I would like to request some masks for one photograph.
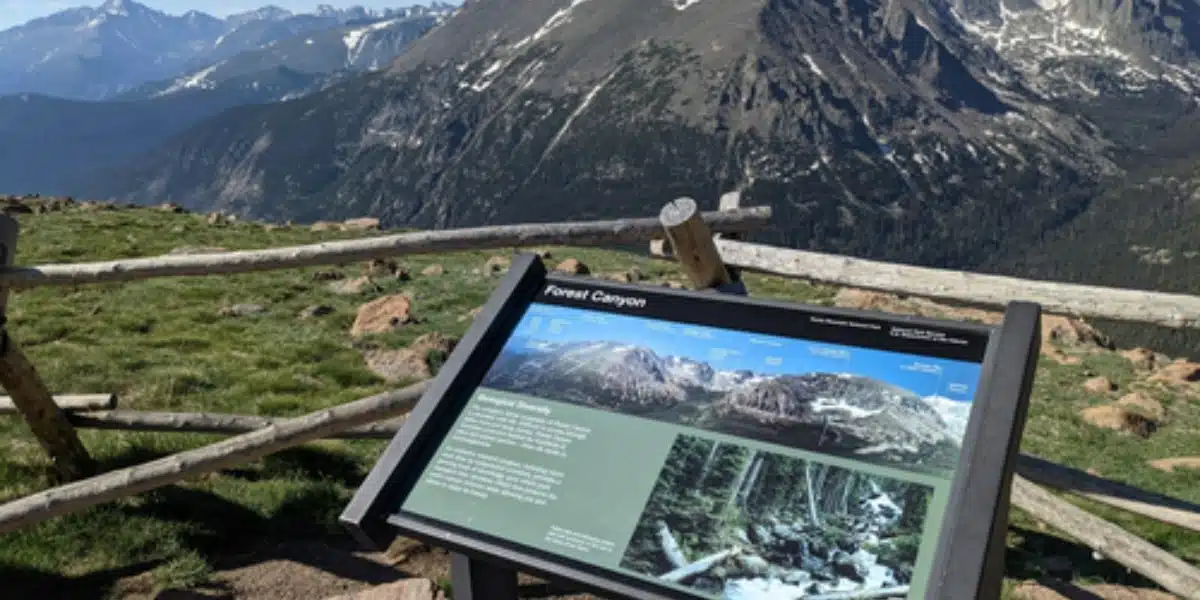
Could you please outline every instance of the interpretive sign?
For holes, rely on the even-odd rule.
[[[549,276],[536,257],[520,257],[341,517],[362,538],[384,544],[398,533],[579,586],[610,598],[764,599],[830,598],[984,598],[998,596],[1009,481],[1038,349],[1039,310],[1035,305],[1013,304],[998,327],[772,302],[724,295],[609,283],[586,278]]]

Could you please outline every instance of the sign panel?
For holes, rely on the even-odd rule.
[[[463,387],[405,483],[374,508],[403,531],[443,531],[451,538],[476,539],[547,565],[558,565],[629,590],[666,597],[778,600],[820,596],[933,597],[935,565],[954,520],[950,504],[964,493],[956,489],[994,330],[872,314],[726,299],[712,294],[679,293],[559,277],[538,282],[476,368],[473,386]]]

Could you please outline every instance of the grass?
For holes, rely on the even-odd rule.
[[[410,281],[380,280],[385,290],[347,297],[334,294],[314,273],[335,270],[356,278],[365,266],[358,264],[219,277],[161,279],[132,283],[39,289],[15,294],[9,304],[11,331],[55,393],[117,392],[123,408],[294,415],[360,398],[391,387],[367,370],[359,353],[364,346],[401,347],[428,331],[460,336],[470,322],[463,316],[486,300],[496,280],[479,274],[488,258],[508,250],[403,257],[399,262],[413,276]],[[382,447],[382,442],[322,441],[245,465],[47,522],[0,537],[0,577],[18,597],[45,588],[86,590],[84,597],[100,597],[118,577],[148,571],[162,588],[203,583],[215,558],[259,544],[290,539],[344,537],[335,519]],[[1138,381],[1128,363],[1114,354],[1094,354],[1077,367],[1042,361],[1023,450],[1150,489],[1200,503],[1200,473],[1161,473],[1145,466],[1145,460],[1193,452],[1200,419],[1198,403],[1161,388],[1149,390],[1169,408],[1170,422],[1148,441],[1088,427],[1075,416],[1079,408],[1099,402],[1079,386],[1090,373],[1107,375],[1124,388]],[[161,254],[185,245],[239,249],[307,243],[356,235],[295,227],[269,230],[253,223],[212,226],[201,216],[146,209],[23,215],[17,264],[89,261]],[[1019,513],[1014,516],[1008,568],[1015,579],[1041,576],[1044,556],[1068,556],[1078,580],[1131,581],[1123,569],[1092,560],[1089,554]],[[221,439],[215,436],[82,430],[82,441],[106,469],[129,465]],[[0,419],[0,502],[52,485],[43,453],[18,419]],[[381,294],[401,291],[412,296],[415,323],[397,332],[354,343],[347,333],[358,305]],[[652,281],[683,280],[675,265],[614,251],[550,248],[555,259],[576,257],[601,274],[637,267]],[[1081,501],[1088,508],[1189,560],[1200,560],[1200,536]],[[835,290],[777,278],[748,275],[747,284],[754,295],[829,304]],[[219,316],[222,306],[241,303],[262,304],[265,313],[244,317]],[[296,314],[315,303],[334,307],[330,315],[300,320]],[[420,271],[435,262],[446,267],[443,276],[423,276]]]

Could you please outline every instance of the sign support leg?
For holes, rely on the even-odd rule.
[[[454,600],[518,600],[518,580],[516,571],[502,567],[455,552],[451,554],[451,583]]]

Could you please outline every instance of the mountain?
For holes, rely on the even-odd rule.
[[[97,8],[71,8],[0,32],[0,95],[26,93],[56,96],[70,99],[105,100],[144,83],[170,79],[263,46],[307,34],[314,34],[366,20],[414,17],[429,10],[445,12],[453,8],[440,3],[431,8],[371,11],[358,7],[342,10],[324,6],[312,14],[296,14],[271,6],[222,19],[194,10],[181,15],[170,15],[130,0],[107,0]],[[287,66],[279,63],[264,68]]]
[[[139,202],[175,201],[195,209],[220,210],[264,218],[311,220],[372,213],[390,224],[435,227],[650,214],[668,198],[686,194],[711,207],[721,191],[740,190],[747,202],[775,207],[774,227],[761,240],[801,247],[950,267],[970,267],[1035,242],[1085,211],[1098,190],[1130,169],[1131,150],[1194,109],[1190,88],[1199,71],[1194,30],[1200,16],[1192,0],[1169,5],[1139,1],[1047,4],[990,0],[857,0],[849,2],[782,0],[536,0],[483,0],[469,4],[403,54],[387,72],[352,79],[291,104],[243,108],[197,126],[136,164],[96,181],[88,192]],[[1164,108],[1131,113],[1126,106],[1152,101]]]
[[[613,342],[599,341],[568,344],[544,343],[533,353],[502,359],[489,373],[483,384],[508,390],[532,393],[569,402],[634,411],[673,407],[687,400],[684,385],[672,378],[664,360],[649,349]]]
[[[0,188],[15,193],[83,194],[82,182],[152,151],[197,123],[233,107],[277,102],[318,91],[354,74],[396,57],[412,41],[430,29],[453,8],[446,5],[410,7],[347,25],[336,24],[331,28],[274,43],[268,47],[244,52],[194,73],[157,84],[143,85],[105,101],[97,102],[57,98],[39,94],[0,95],[0,131],[7,143],[0,150]],[[285,13],[264,9],[243,17],[277,20],[286,18]],[[289,53],[288,48],[306,49],[305,53]],[[320,18],[340,23],[333,15]]]
[[[964,439],[973,403],[958,401],[939,396],[927,396],[922,399],[926,404],[937,412],[949,431],[958,439]]]
[[[949,425],[942,419],[940,411],[909,390],[861,376],[836,373],[807,373],[773,377],[740,386],[715,403],[716,417],[728,427],[730,423],[739,423],[741,427],[767,427],[789,431],[819,431],[823,445],[850,449],[852,454],[900,464],[930,464],[952,469],[961,440],[956,434],[955,425]]]
[[[434,27],[451,12],[451,7],[411,7],[412,16],[394,16],[373,18],[303,33],[242,52],[170,80],[146,84],[119,96],[119,100],[138,100],[158,97],[201,89],[215,89],[232,80],[253,80],[257,76],[269,77],[282,71],[310,75],[311,79],[288,93],[280,94],[280,98],[297,97],[311,91],[315,83],[326,85],[336,82],[348,72],[371,70],[387,66],[411,43]]]
[[[814,372],[791,375],[771,375],[742,371],[719,371],[703,361],[676,356],[664,356],[645,346],[614,341],[560,342],[518,339],[515,350],[507,347],[485,377],[482,385],[495,389],[632,414],[814,450],[911,467],[945,469],[954,467],[971,403],[958,403],[961,407],[947,407],[943,398],[923,398],[904,388],[853,374]]]

